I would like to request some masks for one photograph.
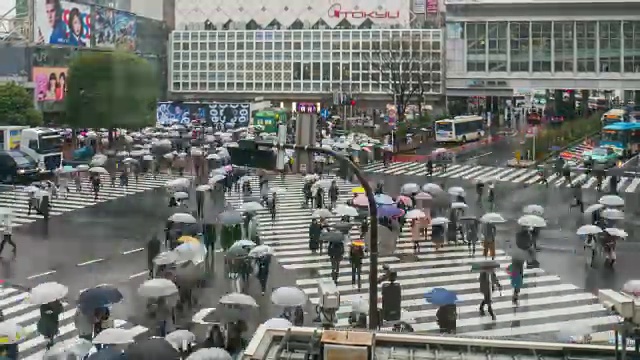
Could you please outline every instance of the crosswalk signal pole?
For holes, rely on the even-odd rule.
[[[285,148],[282,146],[286,144],[287,134],[287,125],[283,124],[279,124],[278,129],[277,140],[279,147],[277,154],[276,165],[276,169],[284,173],[285,155]]]

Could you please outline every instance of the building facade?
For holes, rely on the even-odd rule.
[[[579,0],[558,2],[541,0],[506,1],[500,0],[447,0],[446,38],[447,95],[480,95],[509,96],[513,89],[577,89],[632,90],[640,89],[640,0],[585,1]]]

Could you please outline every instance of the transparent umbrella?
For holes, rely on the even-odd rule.
[[[221,348],[202,348],[189,355],[185,360],[232,360],[232,356],[225,350]]]
[[[592,235],[602,233],[602,229],[600,227],[593,225],[584,225],[577,229],[576,234],[580,236],[585,235]]]
[[[272,302],[276,305],[290,307],[301,306],[307,303],[307,299],[306,295],[301,289],[294,287],[279,287],[272,292],[271,298]]]
[[[219,301],[220,304],[227,305],[240,305],[254,307],[258,307],[258,305],[254,298],[248,295],[240,293],[231,293],[222,297]]]
[[[268,328],[277,329],[287,329],[293,326],[291,322],[286,319],[282,318],[271,318],[263,323],[264,326]]]
[[[115,345],[128,344],[134,342],[135,333],[131,332],[126,329],[118,328],[107,328],[100,332],[93,340],[93,344]]]
[[[524,215],[517,220],[518,224],[522,226],[529,227],[539,228],[547,226],[546,222],[542,217],[535,215]]]
[[[506,222],[506,221],[502,215],[498,213],[485,213],[480,219],[481,222],[486,223],[494,224],[498,223],[502,223]]]
[[[540,205],[534,204],[530,204],[532,205],[528,205],[523,208],[523,213],[528,214],[540,216],[544,216],[544,208]]]
[[[64,285],[60,284],[56,282],[47,282],[38,285],[30,290],[29,302],[33,304],[38,305],[50,303],[59,300],[63,299],[68,293],[68,287]]]
[[[615,207],[624,206],[625,202],[624,201],[620,196],[614,195],[605,195],[600,198],[598,202],[603,205],[611,207]]]
[[[602,217],[611,220],[623,220],[625,216],[624,212],[620,210],[616,209],[606,209],[602,211]]]

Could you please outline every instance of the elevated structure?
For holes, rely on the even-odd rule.
[[[561,2],[549,0],[508,1],[504,0],[446,0],[447,14],[446,33],[447,95],[477,95],[511,96],[513,89],[587,89],[636,90],[640,88],[640,0],[565,0]]]

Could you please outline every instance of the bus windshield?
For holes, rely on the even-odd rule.
[[[451,122],[436,122],[436,131],[442,131],[451,132],[453,131],[453,127]]]
[[[627,132],[619,130],[603,130],[602,135],[602,141],[611,142],[625,142],[627,137]]]

